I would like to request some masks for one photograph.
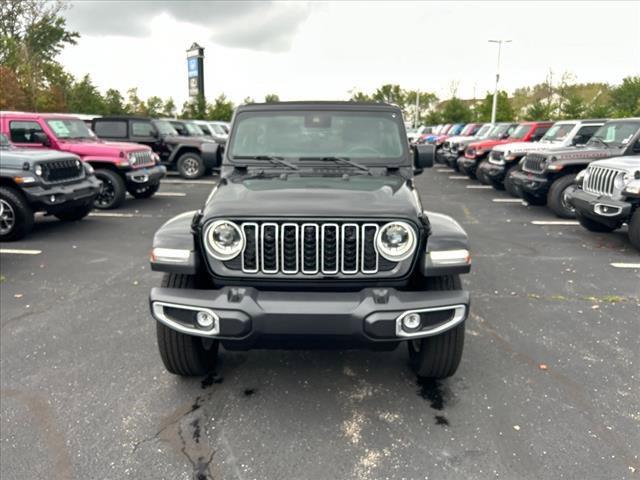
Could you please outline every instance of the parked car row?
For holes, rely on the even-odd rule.
[[[601,119],[540,122],[485,124],[472,136],[447,137],[438,151],[437,161],[499,190],[505,190],[513,196],[521,198],[531,205],[545,205],[560,218],[576,218],[583,227],[591,231],[608,232],[628,224],[630,242],[640,250],[640,145],[640,117],[610,120]],[[440,136],[425,140],[431,144],[443,140]]]

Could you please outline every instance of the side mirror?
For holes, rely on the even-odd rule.
[[[31,143],[38,143],[43,145],[44,146],[50,146],[51,144],[49,137],[43,132],[33,132],[31,135]]]
[[[435,146],[422,144],[423,145],[416,145],[413,147],[414,159],[414,174],[421,174],[424,168],[429,168],[433,167],[435,159]]]

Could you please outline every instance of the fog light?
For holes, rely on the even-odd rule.
[[[55,203],[56,199],[55,195],[51,195],[50,199],[51,203]]]
[[[199,311],[196,316],[196,321],[198,325],[202,328],[206,328],[207,329],[211,328],[214,324],[215,320],[214,316],[210,313],[205,311]]]
[[[421,316],[417,313],[408,313],[402,320],[404,330],[415,330],[420,327],[421,321]]]

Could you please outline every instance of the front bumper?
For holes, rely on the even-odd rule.
[[[456,160],[460,169],[466,173],[475,173],[477,166],[482,159],[479,157],[469,158],[463,155]]]
[[[478,170],[481,171],[488,177],[494,181],[499,183],[503,183],[506,175],[507,169],[507,165],[499,165],[491,163],[488,161],[482,163],[478,166]]]
[[[167,169],[164,165],[156,165],[156,166],[132,170],[125,173],[125,177],[127,184],[140,186],[147,185],[155,185],[159,183],[161,179],[165,177]]]
[[[551,183],[549,179],[541,175],[523,171],[518,171],[511,174],[512,182],[523,191],[535,196],[533,197],[546,198],[547,194]]]
[[[151,312],[155,319],[175,330],[192,335],[222,339],[250,348],[268,337],[324,337],[339,338],[351,344],[376,344],[430,336],[449,330],[465,320],[469,310],[469,293],[465,291],[401,291],[391,288],[370,288],[352,292],[306,292],[266,291],[253,288],[224,287],[216,290],[153,288],[149,297]],[[415,331],[405,331],[402,326],[402,317],[413,312],[420,313],[422,326]],[[206,311],[217,319],[210,331],[198,328],[195,318],[197,311]]]
[[[628,221],[631,216],[633,205],[629,202],[614,200],[609,197],[592,194],[580,189],[576,189],[570,194],[569,203],[575,207],[577,213],[613,228],[617,228],[623,223]]]
[[[47,186],[45,185],[23,186],[22,191],[28,202],[34,210],[51,212],[52,213],[64,210],[77,205],[92,203],[99,192],[102,184],[103,183],[94,176],[87,176],[83,179],[72,183]]]

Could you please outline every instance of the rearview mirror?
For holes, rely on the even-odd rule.
[[[420,145],[416,145],[413,147],[414,157],[414,174],[418,174],[422,173],[424,168],[428,168],[433,167],[435,159],[435,145],[428,145],[422,144]]]
[[[43,132],[33,132],[31,135],[31,142],[34,143],[42,144],[44,146],[50,146],[50,140],[48,136]]]

